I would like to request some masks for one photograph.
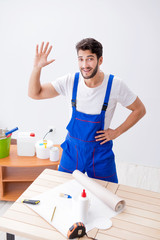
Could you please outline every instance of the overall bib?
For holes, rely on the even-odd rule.
[[[88,114],[80,112],[76,110],[76,100],[77,90],[79,78],[79,73],[76,73],[74,81],[72,97],[72,117],[67,127],[68,133],[64,142],[61,146],[63,151],[58,171],[61,171],[71,173],[76,169],[84,173],[86,172],[89,177],[103,180],[118,183],[114,155],[112,148],[113,142],[109,141],[101,145],[99,141],[97,143],[95,140],[96,132],[100,130],[104,130],[105,112],[107,108],[109,100],[112,83],[114,76],[110,74],[109,78],[105,97],[103,106],[100,114]]]

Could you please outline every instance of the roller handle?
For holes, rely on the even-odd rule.
[[[6,136],[18,130],[18,127],[15,128],[5,133]]]

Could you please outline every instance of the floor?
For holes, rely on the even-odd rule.
[[[130,186],[142,188],[148,190],[154,191],[156,192],[160,192],[160,169],[137,165],[124,163],[125,162],[118,162],[117,165],[117,169],[119,181],[120,184],[128,185]],[[0,201],[0,216],[10,207],[12,203],[3,201]],[[0,232],[0,240],[6,240],[6,234],[2,232]],[[17,240],[28,240],[28,239],[16,236],[18,237],[14,238]]]

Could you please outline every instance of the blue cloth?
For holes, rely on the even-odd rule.
[[[113,142],[109,141],[104,144],[100,145],[100,142],[95,141],[96,132],[100,130],[104,130],[105,111],[106,111],[108,105],[112,84],[114,76],[110,74],[109,78],[105,97],[103,106],[100,114],[95,114],[93,115],[84,113],[77,111],[76,106],[76,102],[77,90],[79,78],[79,73],[76,73],[75,76],[72,97],[72,117],[67,127],[68,133],[64,142],[61,146],[63,151],[58,171],[61,171],[71,173],[77,169],[83,173],[87,172],[87,175],[90,177],[107,181],[118,183],[115,162],[115,158],[112,149]]]

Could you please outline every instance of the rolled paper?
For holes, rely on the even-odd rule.
[[[124,209],[125,205],[125,201],[117,196],[117,195],[111,192],[107,189],[98,183],[96,182],[91,178],[90,178],[85,174],[84,174],[78,170],[75,170],[72,174],[75,179],[82,185],[87,189],[99,199],[107,205],[112,209],[117,212],[118,212]],[[96,188],[96,192],[95,190]]]

